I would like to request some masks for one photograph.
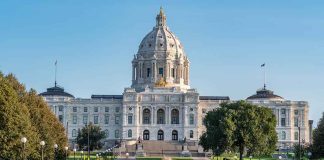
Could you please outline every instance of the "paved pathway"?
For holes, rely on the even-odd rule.
[[[194,160],[209,160],[209,158],[205,157],[190,157]],[[135,160],[135,157],[131,157],[127,159],[125,158],[118,158],[118,160]]]

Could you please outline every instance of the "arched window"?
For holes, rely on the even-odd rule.
[[[157,124],[165,124],[165,113],[163,109],[159,109],[157,112]]]
[[[109,130],[107,128],[105,131],[106,138],[109,138]]]
[[[194,134],[193,130],[190,130],[190,138],[193,138]]]
[[[72,132],[72,137],[77,137],[77,133],[76,129],[73,129]]]
[[[143,124],[150,124],[151,122],[150,121],[151,117],[151,113],[150,110],[146,108],[146,109],[143,110]]]
[[[128,136],[129,138],[132,137],[132,130],[130,128],[128,131]]]
[[[158,131],[157,139],[160,140],[164,140],[164,132],[161,130]]]
[[[144,130],[143,133],[143,140],[149,140],[150,138],[150,134],[148,130]]]
[[[172,119],[171,124],[179,124],[179,111],[177,109],[173,109],[171,112],[171,121]]]
[[[282,131],[281,135],[281,139],[284,140],[286,140],[286,132],[284,131]]]
[[[178,140],[178,134],[177,130],[173,130],[172,133],[172,140]]]

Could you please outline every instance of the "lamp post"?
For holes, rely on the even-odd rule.
[[[129,156],[129,153],[126,153],[126,159],[128,160]]]
[[[97,160],[99,156],[98,155],[97,153],[96,155],[96,160]]]
[[[311,158],[312,154],[313,153],[309,152],[308,153],[309,160]]]
[[[280,160],[283,158],[281,156],[278,157],[279,159]]]
[[[65,160],[67,160],[67,155],[68,147],[67,146],[63,149],[65,149]]]
[[[42,141],[40,142],[41,148],[41,159],[43,160],[44,158],[43,153],[45,142],[46,141]]]
[[[249,156],[250,160],[252,159],[252,155]]]
[[[87,127],[88,137],[88,148],[87,146],[88,150],[88,159],[90,159],[90,122]]]
[[[83,153],[85,152],[81,151],[80,154],[81,152],[81,159],[83,159]]]
[[[23,144],[22,157],[23,160],[25,159],[24,151],[25,149],[25,143],[27,142],[27,138],[26,137],[22,137],[21,140],[21,141]]]
[[[301,160],[301,147],[300,134],[301,127],[300,126],[300,122],[299,121],[301,120],[298,120],[298,136],[299,150],[299,160]],[[299,118],[298,117],[298,119],[299,119]]]
[[[57,156],[57,151],[58,145],[56,144],[54,144],[54,159],[56,160]]]
[[[73,149],[74,155],[74,160],[75,160],[75,158],[76,148]]]

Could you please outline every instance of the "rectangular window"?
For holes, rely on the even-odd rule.
[[[109,112],[109,107],[105,107],[105,112]]]
[[[193,138],[193,130],[190,130],[190,138]]]
[[[159,68],[159,75],[161,75],[163,77],[164,72],[163,74],[163,68]]]
[[[88,112],[88,108],[86,107],[84,107],[84,112]]]
[[[59,115],[59,120],[62,124],[63,122],[63,115]]]
[[[119,113],[120,109],[119,107],[116,107],[115,110],[116,113]]]
[[[294,140],[298,140],[299,139],[298,134],[298,132],[295,132],[294,135]]]
[[[109,115],[105,115],[105,124],[109,124]]]
[[[286,126],[286,118],[281,118],[281,126],[284,126],[282,127]]]
[[[294,117],[294,127],[298,127],[299,123],[298,125],[298,117]]]
[[[98,112],[98,107],[94,107],[94,112]]]
[[[119,115],[116,115],[115,118],[115,124],[119,124],[119,119],[120,121]]]
[[[174,78],[175,76],[175,69],[173,67],[171,70],[172,77]]]
[[[194,123],[194,115],[192,113],[190,116],[190,125],[193,125]]]
[[[77,112],[77,107],[73,107],[73,112]]]
[[[133,117],[134,116],[130,115],[128,117],[128,124],[132,124],[132,121]]]
[[[147,68],[147,77],[150,77],[151,72],[151,68]]]
[[[72,137],[77,137],[77,133],[76,129],[73,129],[72,132]]]
[[[75,115],[73,115],[73,124],[77,124],[77,116]]]
[[[115,138],[119,138],[119,130],[115,130]]]
[[[83,115],[83,124],[87,124],[88,122],[88,116],[87,115]]]
[[[98,115],[94,116],[94,124],[98,124],[98,116],[96,116]]]
[[[286,113],[286,109],[281,109],[281,114],[285,115]]]
[[[59,111],[63,111],[63,106],[59,106]]]

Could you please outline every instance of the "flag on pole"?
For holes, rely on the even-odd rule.
[[[55,65],[57,65],[57,59],[55,62]]]
[[[264,62],[261,66],[261,67],[265,67],[265,63]]]

